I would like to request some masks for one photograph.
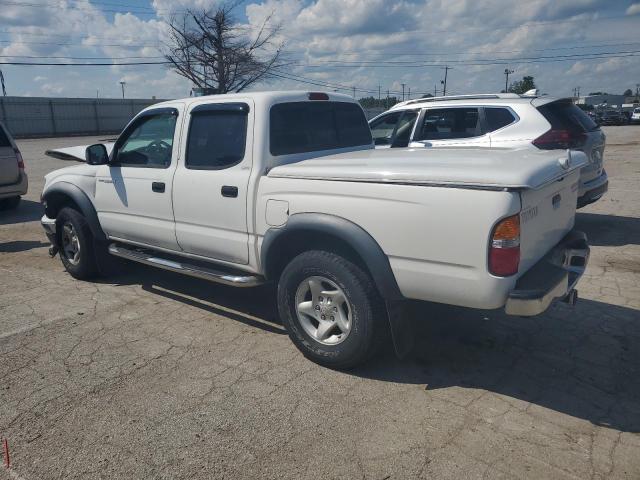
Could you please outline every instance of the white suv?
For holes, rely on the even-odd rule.
[[[417,99],[400,103],[369,121],[376,148],[405,147],[482,147],[525,148],[549,150],[570,148],[584,151],[589,161],[588,166],[582,169],[578,203],[579,208],[600,199],[608,188],[608,178],[603,166],[603,154],[605,146],[605,137],[598,125],[568,99],[561,99],[545,96],[506,94],[481,94]]]

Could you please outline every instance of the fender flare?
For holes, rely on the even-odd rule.
[[[319,213],[300,213],[291,215],[284,227],[270,228],[266,233],[262,243],[260,255],[265,277],[269,279],[270,274],[267,261],[274,252],[276,246],[289,235],[296,232],[310,232],[330,235],[344,242],[359,254],[366,265],[379,292],[386,301],[398,301],[404,298],[399,288],[387,256],[373,237],[360,226],[344,218],[332,215]]]
[[[107,238],[100,225],[95,207],[86,193],[77,186],[69,182],[59,181],[47,188],[42,197],[42,201],[46,202],[56,195],[60,195],[68,197],[74,201],[81,211],[90,228],[95,240],[102,241],[107,241]]]

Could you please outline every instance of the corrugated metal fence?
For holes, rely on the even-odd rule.
[[[145,99],[100,99],[78,98],[16,97],[0,97],[0,119],[15,138],[25,138],[88,135],[109,135],[119,133],[133,116],[146,107],[165,100]],[[382,109],[365,109],[366,117],[370,118],[382,112]]]
[[[0,97],[0,119],[15,138],[68,136],[79,135],[98,135],[119,133],[132,117],[145,107],[164,100],[146,99],[104,99],[70,98],[22,97]]]

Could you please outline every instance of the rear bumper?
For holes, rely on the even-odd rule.
[[[27,174],[21,171],[19,179],[17,183],[6,185],[0,186],[0,199],[13,197],[25,195],[28,189],[28,179]]]
[[[510,292],[505,308],[506,313],[510,315],[527,316],[534,316],[544,312],[555,299],[575,298],[574,291],[577,283],[585,271],[590,251],[585,233],[573,230],[555,247],[518,280],[513,291]]]
[[[600,199],[608,190],[608,177],[605,171],[603,171],[602,175],[595,179],[585,183],[581,187],[581,194],[578,199],[577,208],[583,207]]]

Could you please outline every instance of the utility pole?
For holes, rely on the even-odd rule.
[[[381,85],[379,85],[378,88],[378,100],[382,99],[381,98]]]
[[[388,88],[387,91],[387,92],[385,104],[385,109],[388,109],[389,107],[389,101],[390,93]]]
[[[123,81],[118,82],[121,84],[122,92],[122,97],[124,100],[125,96],[125,87],[126,83],[127,82]]]
[[[504,70],[505,80],[505,87],[504,92],[507,93],[508,91],[508,79],[510,74],[514,73],[514,70],[511,70],[507,68]]]
[[[580,89],[581,87],[579,86],[577,87],[576,88],[576,97],[579,98],[580,98]]]
[[[434,85],[434,97],[438,96],[437,95],[437,85]]]
[[[411,90],[409,85],[408,90],[408,98],[410,101],[411,97]]]
[[[355,86],[351,88],[353,88],[353,97],[355,100],[356,94],[356,88]]]
[[[3,96],[7,96],[6,92],[4,78],[2,71],[0,69],[0,82],[2,90]]]
[[[640,85],[638,82],[636,85],[636,97],[639,97],[640,95]]]
[[[444,68],[445,70],[445,76],[443,81],[441,81],[441,83],[443,86],[443,96],[446,96],[447,80],[447,79],[448,70],[453,68],[451,67],[445,66]]]
[[[400,84],[402,85],[402,101],[404,101],[405,97],[405,85],[404,83]]]

